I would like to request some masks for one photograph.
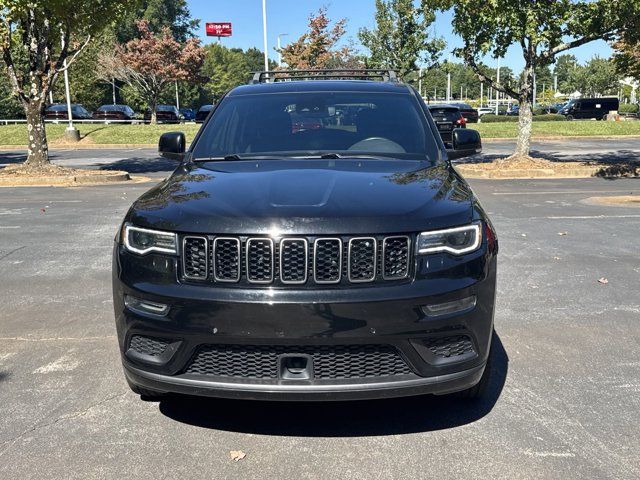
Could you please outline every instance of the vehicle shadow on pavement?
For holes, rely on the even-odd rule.
[[[0,167],[24,162],[27,158],[26,153],[21,153],[11,152],[1,153],[0,151]]]
[[[176,169],[179,164],[178,162],[160,157],[155,158],[133,157],[106,163],[95,164],[101,170],[123,170],[132,174],[137,174],[157,172],[170,172]]]
[[[506,380],[509,358],[499,337],[494,333],[492,352],[493,370],[488,389],[482,400],[474,401],[448,396],[422,396],[383,400],[342,402],[259,402],[191,397],[170,397],[160,402],[160,411],[169,418],[187,424],[205,428],[262,435],[341,437],[391,435],[432,431],[451,428],[471,423],[487,415],[493,408],[499,398]]]

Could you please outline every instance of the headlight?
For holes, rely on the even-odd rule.
[[[145,254],[151,252],[157,252],[177,255],[177,237],[175,233],[151,230],[132,226],[125,223],[123,231],[123,242],[126,249],[137,254]]]
[[[425,232],[420,233],[418,237],[417,250],[417,254],[425,254],[443,252],[448,252],[457,255],[468,253],[476,250],[480,247],[482,240],[482,232],[481,223],[478,222],[473,224],[461,227],[452,228],[441,230]]]

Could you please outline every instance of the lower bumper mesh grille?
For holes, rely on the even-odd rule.
[[[470,338],[465,335],[454,335],[456,336],[451,336],[428,339],[425,344],[433,354],[439,357],[447,358],[465,355],[465,354],[474,352],[473,344]]]
[[[207,345],[200,347],[184,373],[214,376],[229,377],[275,379],[278,375],[278,356],[285,354],[296,354],[312,356],[315,379],[341,379],[383,377],[412,374],[411,370],[394,347],[387,345],[300,346],[236,345]]]
[[[133,335],[130,341],[130,348],[141,354],[152,356],[158,356],[164,353],[171,342],[166,340],[148,337],[140,335]]]

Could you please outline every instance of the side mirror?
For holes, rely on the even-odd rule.
[[[460,128],[455,128],[452,133],[452,140],[453,150],[447,150],[449,160],[453,160],[470,156],[481,153],[482,149],[481,137],[478,131],[472,129]]]
[[[184,133],[180,132],[168,132],[161,135],[158,149],[161,156],[172,160],[181,161],[183,160],[186,148],[186,142]]]

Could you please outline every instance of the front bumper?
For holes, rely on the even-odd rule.
[[[114,304],[119,342],[126,376],[130,383],[153,391],[233,398],[287,400],[336,400],[395,397],[428,393],[445,394],[469,388],[480,380],[487,360],[493,327],[496,272],[496,255],[485,245],[478,251],[461,258],[454,258],[446,254],[434,255],[417,260],[413,280],[400,284],[345,288],[308,289],[282,288],[226,288],[207,285],[179,284],[175,260],[158,255],[138,256],[125,252],[117,244],[114,252],[113,275]],[[281,377],[261,378],[194,373],[189,368],[202,346],[239,346],[262,349],[272,347],[289,354],[313,347],[326,350],[331,348],[380,345],[395,351],[409,369],[400,374],[385,376],[318,378],[293,379]],[[466,337],[473,347],[471,351],[450,357],[435,356],[427,347],[433,339],[455,338]],[[421,307],[471,297],[476,296],[475,308],[439,317],[427,317]],[[124,303],[125,295],[169,305],[169,315],[161,318],[131,310]],[[141,354],[130,346],[133,336],[164,340],[170,346],[160,355]]]

